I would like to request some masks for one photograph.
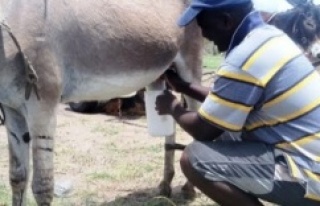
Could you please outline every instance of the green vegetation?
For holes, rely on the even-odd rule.
[[[10,189],[5,186],[6,185],[0,184],[0,205],[4,202],[10,202],[11,196]]]
[[[11,200],[12,195],[11,188],[7,185],[4,184],[0,182],[0,206],[5,206],[12,205],[12,198]],[[25,203],[29,206],[36,206],[36,204],[35,200],[31,194],[31,190],[29,188],[27,192],[28,193],[27,198],[27,203]]]
[[[114,136],[118,135],[120,131],[113,127],[105,127],[105,125],[97,125],[93,130],[92,128],[91,132],[96,133],[101,133],[105,136],[110,137],[110,136]]]
[[[96,172],[92,173],[88,175],[90,179],[95,180],[112,180],[112,181],[116,180],[116,177],[113,176],[108,173],[104,172]]]
[[[224,57],[220,54],[214,55],[210,54],[206,53],[208,54],[204,54],[203,59],[203,63],[202,63],[204,71],[205,70],[217,70],[223,58]]]

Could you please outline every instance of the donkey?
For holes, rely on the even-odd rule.
[[[305,52],[306,56],[308,56],[315,66],[319,65],[320,55],[320,6],[314,4],[312,0],[294,1],[287,1],[292,4],[293,8],[287,11],[282,12],[273,14],[266,12],[261,12],[263,17],[266,22],[273,25],[287,33],[289,37],[293,39]]]
[[[3,89],[0,92],[0,99],[6,118],[5,126],[7,130],[9,144],[10,172],[10,181],[13,195],[12,199],[13,205],[26,205],[26,189],[29,172],[29,144],[31,144],[33,166],[32,189],[35,198],[38,205],[51,205],[53,197],[54,175],[53,155],[54,149],[54,136],[56,127],[57,107],[60,102],[71,102],[109,99],[135,91],[147,86],[154,87],[157,78],[173,63],[183,79],[200,83],[201,75],[201,66],[202,36],[199,28],[195,22],[185,29],[178,28],[175,23],[187,5],[187,0],[102,0],[98,1],[76,0],[56,0],[52,1],[44,0],[8,0],[4,13],[6,26],[2,23],[0,37],[0,84]],[[165,157],[164,178],[160,185],[161,194],[170,194],[170,184],[174,174],[173,161],[173,150],[166,151]],[[176,140],[174,135],[165,138],[166,144],[173,144]],[[197,108],[197,101],[187,100],[189,106],[193,109]],[[191,188],[191,184],[186,184],[186,188]]]

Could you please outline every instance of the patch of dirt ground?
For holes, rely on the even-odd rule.
[[[157,193],[157,189],[158,185],[162,179],[163,171],[164,141],[164,137],[151,137],[147,132],[147,125],[145,116],[127,118],[127,117],[120,118],[106,115],[102,113],[96,114],[83,114],[70,111],[68,105],[60,104],[58,113],[57,130],[55,141],[55,155],[54,159],[55,169],[55,180],[60,183],[67,182],[71,183],[72,187],[71,191],[66,197],[62,198],[54,197],[54,205],[148,205],[215,205],[201,195],[195,201],[187,202],[181,197],[180,188],[184,183],[185,179],[181,173],[179,166],[179,159],[181,152],[176,152],[175,164],[176,174],[172,184],[174,193],[171,200],[161,197]],[[0,128],[0,147],[1,151],[0,162],[1,167],[0,172],[0,205],[11,205],[11,190],[9,186],[7,137],[6,136],[5,129],[2,125]],[[187,143],[191,141],[190,137],[177,126],[177,141],[180,143]],[[29,185],[28,198],[28,205],[35,205]]]

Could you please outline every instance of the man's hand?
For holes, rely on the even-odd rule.
[[[186,95],[201,102],[203,102],[208,94],[210,90],[208,87],[205,87],[200,84],[192,83],[187,82],[180,78],[176,72],[172,70],[167,70],[164,74],[163,76],[168,84],[171,88],[173,90],[179,93],[185,94]]]
[[[172,114],[172,112],[176,105],[180,104],[179,100],[169,91],[167,90],[165,90],[164,93],[158,96],[157,95],[156,102],[156,108],[155,108],[159,115]]]
[[[214,126],[210,123],[200,118],[196,111],[189,111],[184,108],[180,103],[178,99],[169,91],[164,91],[164,93],[156,97],[156,109],[161,116],[166,114],[171,115],[180,126],[187,132],[196,139],[200,141],[211,141],[217,137],[222,134],[222,130]]]
[[[182,92],[184,88],[189,86],[189,83],[184,81],[184,80],[180,78],[176,72],[170,69],[164,73],[164,77],[166,81],[172,90],[173,90],[180,93]]]

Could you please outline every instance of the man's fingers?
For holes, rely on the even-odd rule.
[[[177,75],[177,72],[172,69],[167,69],[169,70],[166,70],[164,74],[167,75]]]

